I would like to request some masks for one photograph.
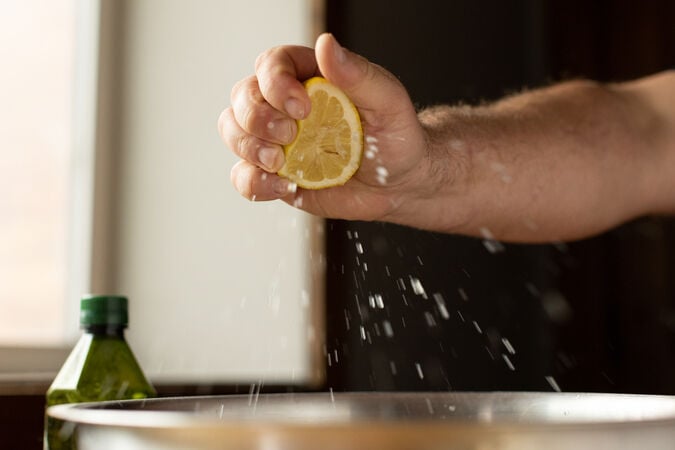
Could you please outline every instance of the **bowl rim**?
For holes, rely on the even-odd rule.
[[[614,429],[628,426],[641,428],[668,427],[675,429],[675,396],[638,394],[555,392],[504,392],[500,391],[484,392],[339,392],[265,393],[254,396],[242,394],[230,395],[173,397],[66,404],[47,407],[47,415],[56,419],[82,425],[134,428],[163,429],[184,429],[189,428],[207,430],[215,429],[245,431],[249,429],[255,432],[265,429],[301,431],[360,429],[373,428],[395,430],[402,427],[423,430],[443,429],[450,430],[458,428],[486,431],[495,430],[563,430]],[[417,401],[424,399],[455,399],[478,402],[488,400],[495,405],[505,401],[562,401],[561,407],[579,402],[597,405],[601,402],[622,402],[629,405],[662,406],[662,410],[640,417],[640,413],[622,418],[606,417],[593,420],[568,417],[563,420],[519,420],[502,417],[482,419],[449,416],[412,417],[364,417],[355,419],[330,414],[329,409],[344,402],[392,399],[403,401],[411,398]],[[290,417],[270,417],[265,415],[228,413],[217,417],[185,410],[161,410],[125,409],[126,406],[142,406],[174,402],[196,404],[215,401],[247,404],[271,401],[277,401],[295,406],[304,406],[317,401],[323,402],[327,415],[321,420],[306,420]]]

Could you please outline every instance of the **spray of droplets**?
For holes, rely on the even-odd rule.
[[[378,146],[376,145],[378,141],[376,137],[372,136],[366,136],[366,142],[367,146],[364,155],[367,159],[375,159],[379,150]]]
[[[347,330],[351,330],[362,346],[380,345],[384,342],[394,343],[396,339],[406,339],[407,320],[415,327],[421,322],[436,336],[444,326],[465,326],[483,345],[485,358],[489,358],[498,367],[510,372],[518,371],[519,355],[513,341],[503,335],[490,324],[474,319],[471,306],[471,288],[458,284],[453,292],[438,291],[430,280],[411,270],[425,265],[420,256],[406,255],[405,247],[391,245],[385,238],[369,241],[356,230],[346,230],[350,248],[356,261],[355,270],[349,275],[344,264],[335,268],[338,272],[351,277],[358,292],[354,296],[356,309],[344,309],[344,325]],[[409,360],[403,363],[390,357],[385,362],[392,377],[400,376],[404,373],[411,374],[424,383],[433,382],[440,371],[449,386],[448,376],[431,361]],[[371,290],[365,285],[368,259],[386,253],[417,262],[405,266],[405,272],[397,273],[397,265],[379,265],[370,259],[372,267],[370,276],[386,275],[398,292],[392,295],[385,289]],[[544,308],[551,318],[566,317],[564,297],[547,292],[540,292],[533,283],[527,282],[524,286],[526,292],[544,299]],[[504,247],[488,228],[484,227],[479,230],[486,248],[491,253],[504,252]],[[417,312],[418,316],[391,316],[396,309],[396,304]],[[456,359],[458,354],[454,346],[444,347],[445,342],[438,342],[441,351]],[[560,387],[552,376],[546,376],[544,381],[553,391],[561,391]],[[336,364],[338,360],[337,352],[330,352],[326,355],[329,366]],[[377,372],[373,371],[369,376],[370,384],[375,387],[377,382]],[[466,270],[461,269],[468,281],[471,277]]]
[[[488,251],[493,254],[499,253],[504,251],[505,249],[504,245],[500,242],[495,239],[491,231],[486,227],[481,227],[480,232],[483,238],[483,244]]]
[[[386,185],[389,176],[389,172],[387,168],[383,165],[383,161],[378,157],[379,155],[378,139],[374,136],[369,135],[365,137],[366,145],[366,149],[364,153],[364,157],[370,160],[374,160],[377,165],[375,166],[376,178],[377,182],[382,185]]]

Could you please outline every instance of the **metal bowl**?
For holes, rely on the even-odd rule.
[[[67,428],[75,433],[79,449],[115,450],[156,449],[300,450],[388,449],[443,450],[455,449],[498,450],[614,449],[667,450],[675,449],[675,397],[634,395],[555,393],[451,393],[349,393],[275,394],[170,398],[64,405],[48,408],[48,415],[65,423]]]

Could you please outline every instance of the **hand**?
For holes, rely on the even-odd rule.
[[[231,179],[234,186],[243,196],[256,201],[280,199],[307,212],[325,217],[358,220],[385,220],[397,222],[396,216],[403,213],[402,208],[428,182],[429,162],[426,134],[405,89],[391,73],[340,46],[330,33],[318,37],[315,49],[296,46],[275,47],[260,55],[256,61],[255,74],[238,82],[231,91],[231,107],[224,110],[219,119],[219,130],[224,143],[243,160],[232,168]],[[365,140],[363,162],[353,178],[343,186],[319,190],[293,189],[288,181],[275,175],[285,162],[281,145],[292,142],[297,131],[295,120],[306,117],[312,106],[301,82],[317,74],[323,76],[346,93],[358,109],[361,116]]]

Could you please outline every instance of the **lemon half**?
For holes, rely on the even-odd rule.
[[[315,77],[308,80],[304,84],[310,98],[312,106],[309,115],[304,119],[296,121],[298,131],[294,141],[284,147],[285,163],[277,174],[306,189],[320,189],[342,185],[350,179],[360,166],[363,150],[363,135],[359,113],[345,93],[322,77]]]

